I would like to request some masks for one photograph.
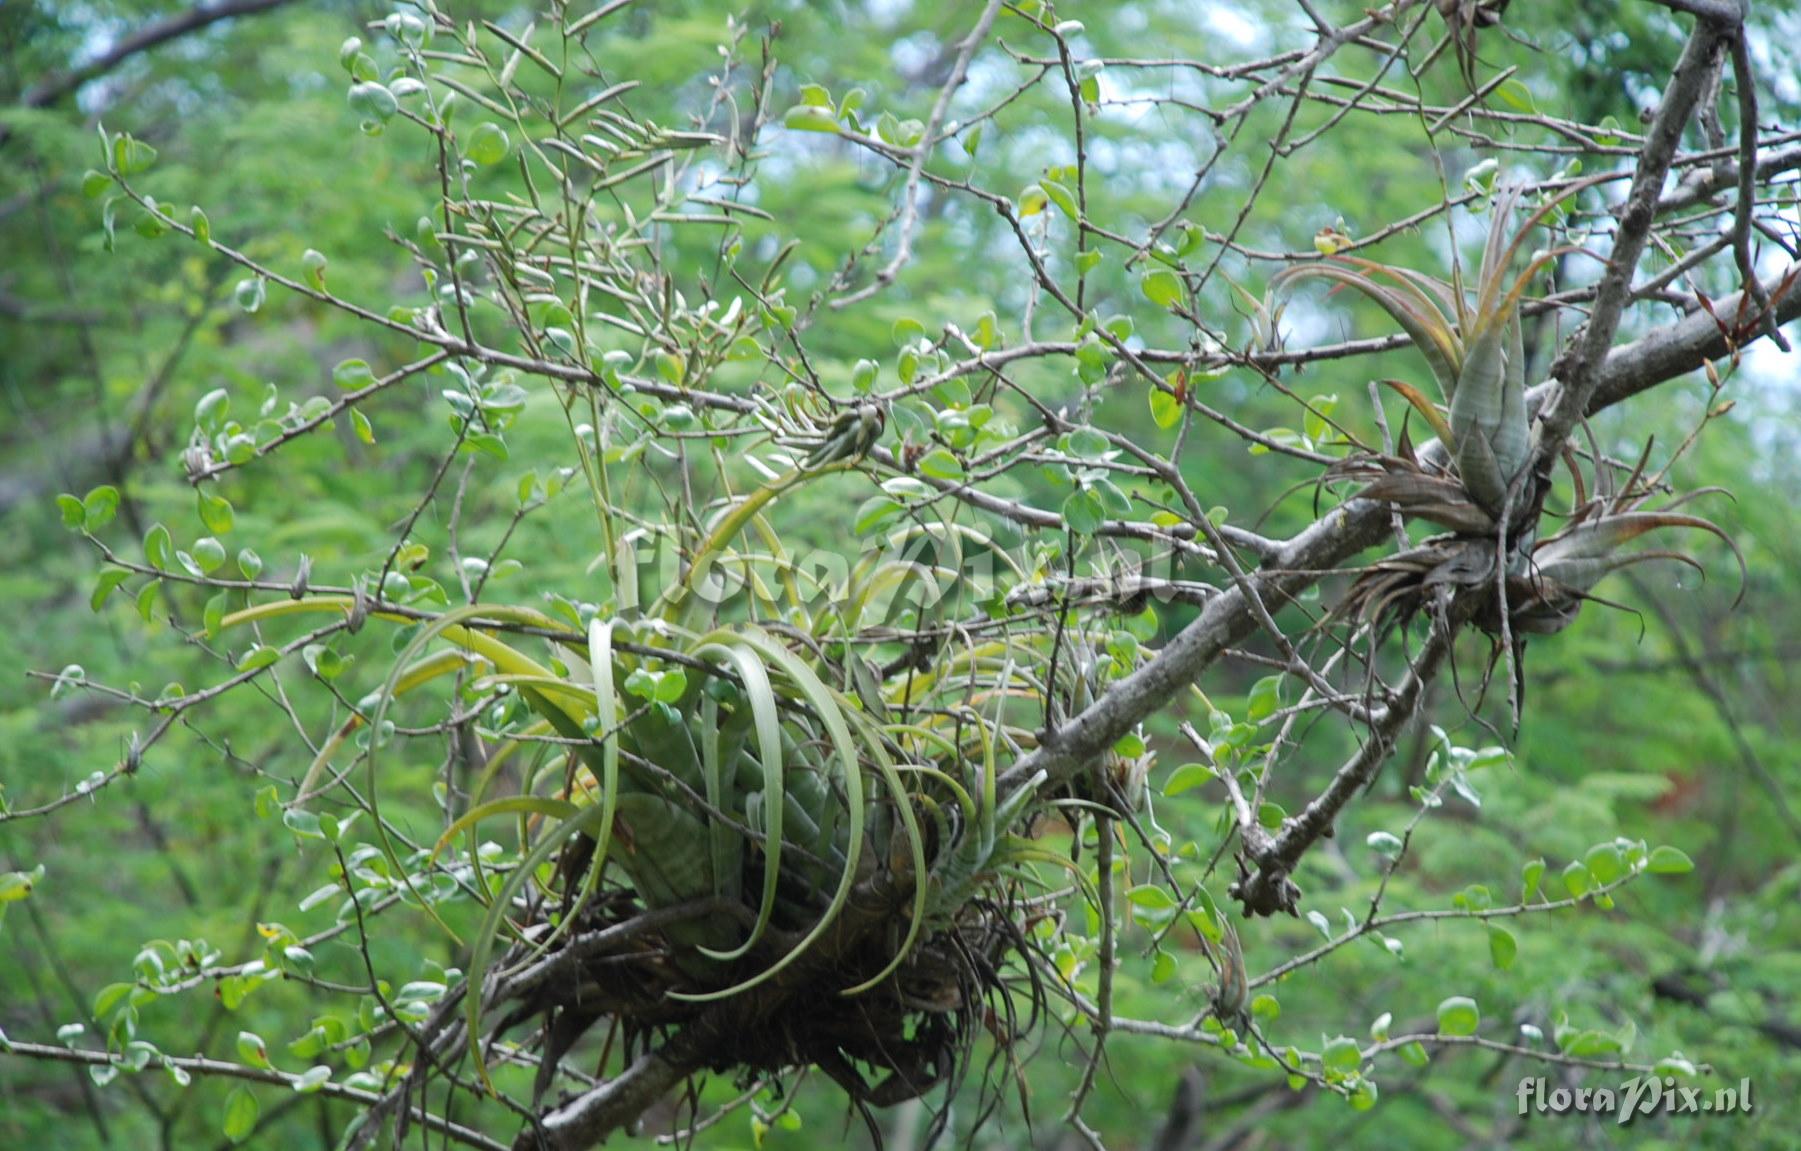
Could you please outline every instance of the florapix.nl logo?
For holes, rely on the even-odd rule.
[[[1517,1115],[1540,1114],[1613,1115],[1620,1126],[1640,1117],[1691,1114],[1748,1114],[1753,1110],[1751,1080],[1742,1078],[1736,1085],[1722,1086],[1710,1092],[1701,1087],[1688,1087],[1674,1076],[1647,1075],[1624,1081],[1618,1088],[1551,1086],[1544,1077],[1524,1077],[1516,1087]]]

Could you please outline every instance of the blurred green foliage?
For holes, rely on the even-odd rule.
[[[1190,1147],[1253,1132],[1271,1146],[1798,1146],[1780,1103],[1801,1075],[1801,711],[1801,532],[1801,402],[1790,361],[1757,353],[1728,385],[1737,404],[1677,465],[1679,486],[1727,489],[1707,510],[1745,550],[1752,576],[1742,609],[1682,568],[1652,567],[1609,588],[1630,610],[1591,607],[1572,630],[1528,649],[1525,721],[1512,758],[1419,825],[1384,900],[1391,910],[1520,897],[1522,866],[1542,857],[1554,896],[1565,864],[1615,835],[1679,846],[1696,861],[1692,874],[1634,884],[1616,904],[1509,921],[1518,956],[1498,967],[1492,933],[1476,921],[1400,928],[1403,953],[1358,944],[1267,988],[1295,1035],[1362,1035],[1386,1012],[1396,1033],[1431,1029],[1441,1000],[1469,995],[1496,1037],[1557,1022],[1626,1038],[1633,1058],[1679,1051],[1716,1069],[1706,1086],[1750,1078],[1761,1106],[1749,1116],[1644,1120],[1630,1128],[1513,1115],[1515,1082],[1556,1069],[1486,1051],[1439,1049],[1427,1067],[1389,1072],[1370,1111],[1150,1036],[1115,1035],[1087,1116],[1114,1150],[1153,1146],[1184,1075],[1197,1076],[1202,1120]],[[421,303],[424,291],[384,232],[405,236],[436,201],[434,157],[421,135],[364,136],[345,101],[337,45],[386,10],[366,3],[311,3],[226,22],[143,55],[46,108],[24,108],[21,94],[173,5],[39,2],[0,5],[0,252],[0,586],[13,672],[0,681],[0,787],[13,808],[49,801],[126,756],[143,713],[24,674],[66,668],[155,697],[169,681],[197,690],[223,673],[195,637],[206,597],[170,586],[147,621],[124,594],[91,611],[95,556],[60,525],[53,497],[111,482],[125,495],[109,538],[124,548],[161,522],[183,548],[205,533],[179,462],[195,404],[216,387],[252,411],[271,385],[286,399],[335,394],[331,367],[352,356],[391,370],[415,349],[280,291],[249,315],[233,301],[239,274],[179,237],[142,238],[123,207],[112,253],[102,251],[101,205],[81,195],[100,120],[159,149],[153,192],[180,219],[200,204],[215,237],[298,277],[308,248],[324,254],[332,291],[376,306]],[[329,878],[330,853],[256,812],[255,793],[306,770],[285,712],[320,726],[318,700],[239,691],[171,733],[127,782],[42,820],[0,824],[0,870],[45,868],[31,898],[6,906],[0,944],[0,1030],[38,1043],[91,1016],[96,991],[133,978],[149,940],[204,940],[235,963],[261,955],[272,923],[305,935],[331,925],[339,900],[298,907]],[[345,421],[229,478],[228,554],[252,545],[271,575],[291,578],[304,553],[323,584],[375,565],[444,453],[446,408],[418,380],[369,404],[370,444]],[[756,37],[777,20],[777,115],[806,83],[866,91],[864,117],[924,118],[969,15],[953,4],[758,4],[738,16]],[[859,309],[818,314],[813,368],[845,394],[857,359],[891,360],[890,327],[905,316],[974,330],[985,311],[1017,317],[1030,286],[995,214],[930,197],[912,261],[892,289]],[[1513,65],[1538,110],[1633,126],[1682,39],[1680,25],[1655,5],[1514,5],[1507,22],[1525,42],[1484,44],[1491,66]],[[21,1147],[202,1147],[222,1143],[230,1083],[131,1075],[100,1087],[78,1068],[0,1056],[0,1144]],[[1315,230],[1338,221],[1355,236],[1437,203],[1445,192],[1409,118],[1361,119],[1294,157],[1241,228],[1251,249],[1305,251]],[[747,250],[800,239],[788,277],[794,299],[821,288],[891,213],[901,176],[831,139],[781,131],[757,172],[757,204],[774,222],[746,222]],[[1134,233],[1162,214],[1215,144],[1194,120],[1133,102],[1122,78],[1117,112],[1090,121],[1091,215]],[[1200,57],[1268,50],[1305,21],[1293,4],[1245,0],[1228,7],[1154,2],[1082,5],[1092,54]],[[635,4],[594,42],[642,87],[640,110],[672,124],[701,101],[725,26],[718,4]],[[286,1050],[323,1016],[355,1007],[279,979],[232,1008],[203,991],[147,1004],[136,1026],[166,1051],[233,1058],[240,1031],[265,1036],[276,1064],[297,1071],[318,1060]],[[1434,746],[1418,733],[1298,876],[1331,932],[1367,907],[1381,875],[1371,835],[1403,833]],[[1306,465],[1259,456],[1221,429],[1198,426],[1185,460],[1202,500],[1280,537],[1313,520]],[[932,169],[1020,190],[1073,158],[1058,87],[1038,85],[973,157],[946,147]],[[471,547],[492,546],[508,528],[520,475],[574,462],[560,412],[540,392],[510,433],[508,460],[477,459],[463,497]],[[1081,1071],[1080,1049],[1054,1025],[1044,1032],[976,1146],[1065,1146],[1061,1111]],[[521,524],[508,553],[528,558],[528,585],[596,596],[592,518],[572,492]],[[1185,1024],[1205,1007],[1206,966],[1194,950],[1159,974],[1140,930],[1125,937],[1116,1008],[1127,1016]],[[768,1132],[740,1114],[696,1137],[701,1148],[806,1146],[867,1138],[819,1076]],[[1596,421],[1595,436],[1615,455],[1680,441],[1710,399],[1698,375]],[[262,1088],[254,1147],[330,1146],[350,1109]],[[782,512],[786,538],[831,543],[865,492],[848,478],[815,486]],[[1145,340],[1168,346],[1187,337],[1110,257],[1091,286],[1102,313],[1133,312]],[[426,923],[391,918],[371,946],[377,969],[400,973],[461,960]],[[1278,798],[1302,803],[1351,747],[1351,731],[1307,727]],[[1247,373],[1209,382],[1208,402],[1259,429],[1295,418],[1291,404]],[[1364,365],[1321,362],[1288,381],[1301,395],[1336,395],[1339,416],[1369,431]],[[1223,162],[1187,214],[1219,231],[1258,177],[1254,148]],[[382,789],[431,836],[437,762],[390,756]],[[1245,925],[1249,968],[1260,972],[1320,941],[1305,919]],[[1462,745],[1495,741],[1467,712],[1475,677],[1439,683],[1429,714]],[[1159,823],[1211,844],[1220,796],[1200,789],[1156,803]],[[1293,319],[1304,341],[1343,325],[1364,336],[1389,330],[1374,307],[1345,299]],[[1163,437],[1139,389],[1118,388],[1092,418],[1149,443]],[[344,645],[356,696],[393,654],[373,628]],[[1387,260],[1439,267],[1440,233],[1414,230],[1387,243]],[[1153,724],[1153,792],[1185,757],[1173,716]],[[1762,42],[1772,73],[1793,66],[1793,15],[1773,11]],[[1238,714],[1261,671],[1246,665],[1207,684],[1216,705]],[[1034,364],[1021,377],[1051,406],[1077,399],[1075,380]],[[998,53],[977,63],[972,107],[1004,90],[1015,67]],[[414,532],[432,550],[427,573],[454,583],[438,512]],[[361,957],[340,939],[316,955],[318,973],[360,975]],[[696,266],[710,258],[705,236],[685,233],[667,259]],[[1208,304],[1234,340],[1247,334],[1224,292]],[[882,1120],[900,1147],[920,1123],[911,1107]],[[1268,137],[1284,109],[1271,105],[1241,130]],[[1456,100],[1454,72],[1426,77],[1433,99]],[[1484,153],[1448,151],[1451,180]],[[978,1111],[973,1087],[956,1114],[960,1135]],[[522,23],[524,12],[492,3],[487,16]],[[1307,105],[1300,128],[1321,127],[1329,113]],[[724,1103],[732,1084],[712,1082],[703,1100]],[[1488,656],[1470,640],[1465,669]]]

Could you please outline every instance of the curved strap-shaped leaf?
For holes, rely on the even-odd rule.
[[[610,814],[598,807],[585,807],[544,834],[503,882],[472,941],[465,988],[466,1026],[469,1048],[481,1082],[490,1093],[497,1094],[481,1053],[481,1018],[483,1011],[482,993],[493,949],[513,899],[533,874],[557,855],[569,840],[584,832],[598,838],[596,825]]]
[[[700,748],[703,781],[707,802],[716,811],[734,810],[734,793],[728,789],[732,781],[727,779],[722,759],[718,701],[704,692],[700,698],[699,720],[701,725]],[[714,880],[713,891],[715,896],[737,900],[741,894],[741,879],[738,855],[743,846],[732,827],[709,814],[707,821],[708,846]],[[735,756],[738,749],[734,746],[728,754]]]
[[[1700,517],[1666,511],[1621,513],[1571,528],[1539,545],[1533,556],[1534,564],[1542,569],[1567,566],[1572,572],[1579,561],[1606,558],[1621,545],[1647,532],[1664,527],[1684,527],[1704,531],[1717,537],[1729,547],[1738,563],[1742,584],[1733,606],[1742,601],[1748,582],[1748,572],[1742,552],[1729,535],[1712,522]],[[1597,581],[1604,572],[1599,572],[1591,583]]]
[[[773,689],[764,664],[754,650],[738,642],[730,632],[712,632],[692,654],[702,659],[717,657],[728,661],[737,673],[751,708],[763,774],[765,826],[764,855],[764,882],[758,913],[752,930],[741,945],[723,952],[701,947],[702,952],[718,960],[733,960],[745,954],[763,937],[776,904],[783,839],[784,762],[779,713]]]
[[[1505,396],[1507,375],[1501,328],[1483,327],[1467,347],[1462,373],[1450,406],[1450,423],[1459,475],[1472,498],[1486,511],[1498,517],[1514,472],[1508,468],[1512,459],[1502,459],[1498,449],[1513,442],[1515,437],[1502,429],[1510,414],[1517,412],[1523,421],[1523,395],[1516,406]]]
[[[380,735],[387,712],[406,669],[412,666],[426,646],[441,637],[484,656],[503,672],[531,676],[551,677],[550,671],[503,642],[463,625],[475,620],[524,623],[540,627],[552,622],[534,609],[500,606],[471,605],[450,611],[422,625],[401,654],[380,691],[369,721],[372,734],[365,756],[365,797],[383,856],[424,910],[454,941],[462,942],[413,883],[378,812],[378,751],[381,745]]]
[[[1377,382],[1400,394],[1406,402],[1426,420],[1448,452],[1455,452],[1455,439],[1452,429],[1444,414],[1424,394],[1410,384],[1397,379],[1385,378]]]
[[[1456,388],[1464,352],[1458,336],[1449,326],[1443,313],[1431,299],[1410,283],[1394,288],[1374,281],[1367,274],[1336,263],[1309,263],[1285,270],[1272,279],[1272,286],[1280,287],[1299,279],[1310,277],[1323,278],[1360,291],[1384,309],[1407,334],[1426,360],[1445,397],[1450,400]],[[1339,257],[1354,266],[1383,267],[1368,261]]]
[[[613,620],[590,621],[588,636],[590,665],[597,707],[597,737],[602,744],[601,818],[591,865],[583,879],[579,895],[545,944],[549,945],[569,930],[592,897],[605,870],[619,799],[620,740],[618,699],[615,691],[612,646]]]
[[[786,675],[827,730],[828,736],[840,764],[848,809],[848,837],[845,863],[838,885],[824,914],[791,950],[755,976],[723,989],[701,993],[669,992],[670,997],[693,1001],[716,1000],[734,995],[769,980],[805,954],[831,926],[841,912],[854,881],[863,843],[864,803],[860,767],[853,740],[845,722],[844,712],[812,669],[777,642],[758,631],[750,630],[735,634],[736,639],[754,648],[766,662]],[[923,844],[918,845],[919,854],[923,855]]]
[[[490,801],[470,809],[450,825],[442,834],[433,849],[431,857],[434,861],[455,836],[494,816],[521,813],[534,814],[560,820],[568,820],[581,811],[582,807],[569,801],[534,795],[518,795]]]
[[[717,557],[760,512],[763,508],[798,482],[854,466],[858,461],[852,458],[805,470],[793,469],[763,484],[723,511],[694,553],[683,577],[661,593],[651,611],[672,623],[688,623],[695,609],[694,586],[706,577]]]
[[[404,694],[432,680],[473,665],[474,661],[465,653],[457,651],[443,651],[426,657],[405,670],[396,686],[396,694]],[[299,806],[316,797],[314,788],[319,777],[328,767],[331,756],[363,723],[360,715],[352,714],[322,745],[302,778],[295,798],[287,806]]]
[[[902,778],[889,757],[877,730],[858,713],[850,712],[851,717],[892,796],[894,807],[908,841],[913,880],[913,900],[907,930],[893,957],[879,972],[863,982],[841,991],[841,995],[855,995],[880,985],[904,962],[925,925],[929,895],[923,835]]]

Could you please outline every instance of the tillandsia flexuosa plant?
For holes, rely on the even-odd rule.
[[[860,1101],[894,1102],[930,1089],[957,1066],[990,990],[999,992],[1000,953],[1020,943],[1008,909],[1026,861],[1056,861],[1023,834],[1039,813],[1036,781],[997,796],[997,756],[1034,740],[1031,730],[1005,718],[1008,696],[1025,693],[1046,657],[1027,643],[977,643],[897,686],[883,686],[854,654],[822,662],[791,650],[791,632],[829,626],[874,594],[921,578],[914,566],[892,560],[862,567],[822,616],[792,584],[780,595],[784,635],[750,621],[685,627],[710,612],[694,593],[709,562],[782,570],[781,556],[742,556],[733,547],[758,510],[803,482],[854,463],[868,450],[880,417],[856,410],[834,437],[855,436],[856,455],[830,437],[801,463],[721,510],[685,574],[649,615],[589,619],[584,638],[565,620],[525,606],[473,605],[419,620],[342,597],[314,596],[249,607],[219,618],[217,632],[314,613],[412,626],[385,682],[313,761],[297,803],[319,795],[339,753],[360,755],[364,798],[378,825],[382,733],[399,698],[445,676],[462,675],[471,710],[495,715],[484,772],[428,859],[466,872],[488,912],[471,938],[462,1032],[486,1083],[486,1016],[525,994],[530,1013],[560,1017],[556,1056],[596,1018],[662,1022],[796,978],[753,999],[759,1034],[733,1050],[733,1060],[751,1067],[818,1061]],[[637,943],[584,956],[596,974],[569,988],[518,987],[516,977],[589,936],[644,912],[671,914],[652,949]],[[523,833],[520,862],[501,871],[483,863],[478,830],[494,819],[513,819]],[[454,890],[429,894],[408,879],[418,868],[380,831],[387,864],[428,911]],[[869,1088],[840,1061],[847,1055],[892,1074],[888,1083]],[[544,636],[548,657],[533,658],[507,628]],[[511,767],[525,782],[512,794],[494,795]],[[372,732],[359,751],[346,738],[362,726]]]
[[[1404,381],[1385,380],[1430,424],[1454,461],[1456,477],[1476,518],[1460,513],[1457,526],[1498,518],[1531,455],[1531,436],[1526,405],[1526,365],[1520,309],[1526,291],[1538,273],[1570,248],[1534,252],[1517,275],[1513,270],[1522,244],[1579,186],[1547,198],[1510,237],[1509,231],[1522,190],[1516,186],[1501,189],[1490,209],[1490,226],[1472,295],[1455,269],[1449,283],[1404,267],[1387,265],[1348,253],[1337,253],[1324,262],[1297,265],[1272,279],[1272,288],[1280,292],[1299,280],[1318,277],[1364,293],[1402,326],[1429,368],[1442,398],[1436,402]],[[1441,490],[1426,498],[1425,502],[1440,503]]]
[[[1536,447],[1528,405],[1521,307],[1533,278],[1561,255],[1580,250],[1567,246],[1535,251],[1517,274],[1513,270],[1527,235],[1586,187],[1580,182],[1545,198],[1508,237],[1522,189],[1503,186],[1489,207],[1490,225],[1472,292],[1454,267],[1450,281],[1346,253],[1289,269],[1271,280],[1278,293],[1298,281],[1316,277],[1365,294],[1401,326],[1433,375],[1442,404],[1405,380],[1381,380],[1427,422],[1450,461],[1449,469],[1421,460],[1404,428],[1395,453],[1357,453],[1329,469],[1328,478],[1358,481],[1358,496],[1392,506],[1399,514],[1451,529],[1451,536],[1433,538],[1373,565],[1354,583],[1333,613],[1375,623],[1392,614],[1404,619],[1435,596],[1463,589],[1491,594],[1473,613],[1473,622],[1495,636],[1551,633],[1568,625],[1597,582],[1610,572],[1651,557],[1696,562],[1679,552],[1620,553],[1622,545],[1658,528],[1692,527],[1732,541],[1711,522],[1675,511],[1685,498],[1655,512],[1642,506],[1656,493],[1641,486],[1644,459],[1615,495],[1611,464],[1594,452],[1595,498],[1589,500],[1574,452],[1565,445],[1557,454],[1566,462],[1578,499],[1564,527],[1540,540],[1540,520],[1546,491],[1533,489],[1530,468]]]

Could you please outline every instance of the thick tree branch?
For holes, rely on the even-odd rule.
[[[1693,31],[1662,98],[1641,153],[1615,236],[1611,253],[1586,324],[1572,355],[1555,371],[1563,384],[1541,415],[1537,444],[1541,468],[1554,458],[1585,411],[1595,386],[1595,371],[1611,345],[1630,298],[1632,281],[1657,216],[1658,199],[1683,134],[1728,37],[1718,24],[1703,19]]]
[[[1011,790],[1042,769],[1054,780],[1066,780],[1087,761],[1112,746],[1125,732],[1184,690],[1228,648],[1249,637],[1256,629],[1256,618],[1239,587],[1229,588],[1209,603],[1197,619],[1170,641],[1156,657],[1113,685],[1094,704],[1048,735],[1044,745],[1020,759],[1002,776],[1001,787]],[[1731,352],[1728,336],[1711,315],[1699,312],[1612,351],[1595,372],[1587,412],[1591,415]],[[1383,540],[1388,526],[1388,505],[1353,499],[1331,511],[1288,542],[1249,580],[1265,603],[1280,605],[1318,581],[1322,573]],[[1777,302],[1777,320],[1783,324],[1801,316],[1801,292],[1791,292]],[[1735,296],[1715,304],[1719,315],[1734,314],[1743,297]],[[1534,406],[1541,405],[1556,385],[1548,384],[1535,388],[1528,399]],[[1435,443],[1422,451],[1443,459]]]
[[[1744,8],[1739,0],[1650,0],[1660,6],[1679,12],[1696,16],[1719,25],[1734,27],[1741,23],[1744,17]]]
[[[1372,781],[1418,713],[1427,687],[1440,671],[1454,644],[1455,627],[1440,623],[1434,630],[1383,714],[1372,724],[1364,744],[1336,773],[1326,788],[1297,815],[1286,820],[1278,833],[1251,847],[1248,853],[1259,870],[1234,887],[1232,893],[1251,914],[1271,915],[1281,910],[1294,915],[1300,892],[1288,878],[1310,846],[1328,831],[1347,803]]]
[[[145,27],[117,42],[112,48],[80,66],[44,79],[25,91],[19,102],[30,109],[45,107],[70,94],[87,82],[105,74],[132,57],[226,19],[270,10],[291,2],[287,0],[223,0],[217,3],[203,4]]]
[[[656,1101],[699,1068],[687,1059],[670,1059],[666,1047],[647,1052],[616,1077],[546,1114],[537,1128],[527,1127],[519,1136],[514,1151],[535,1151],[542,1147],[555,1151],[581,1151],[602,1141],[609,1134],[636,1121]]]

